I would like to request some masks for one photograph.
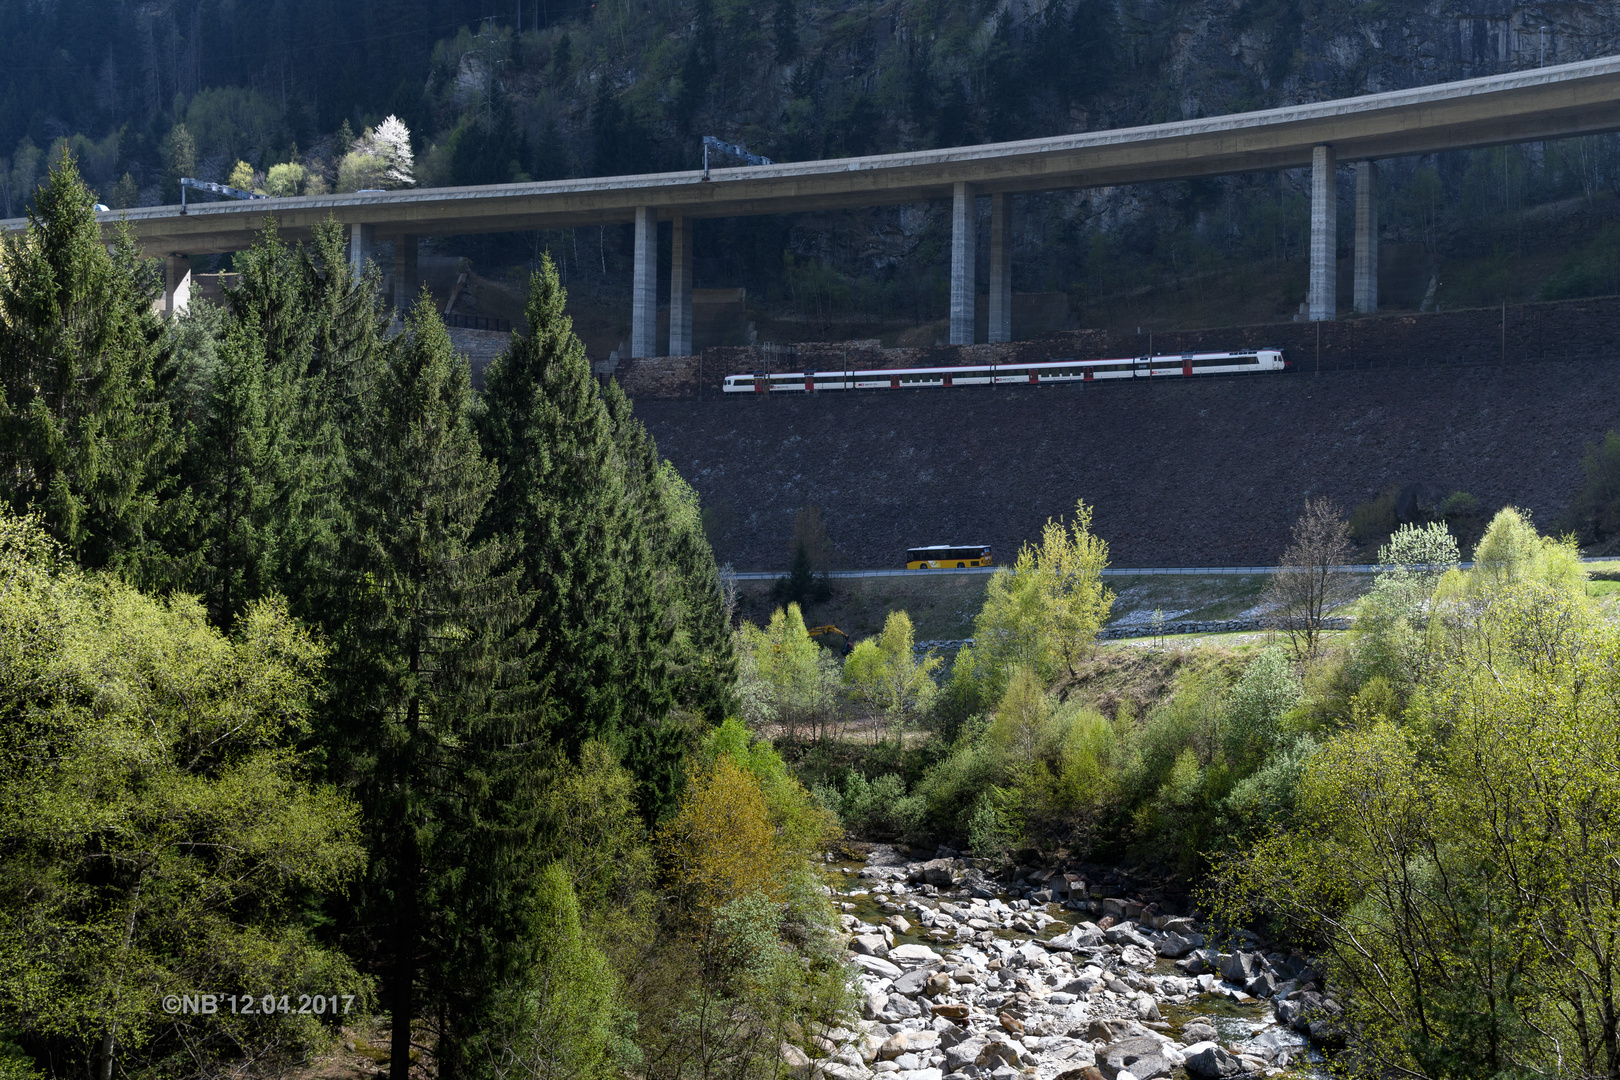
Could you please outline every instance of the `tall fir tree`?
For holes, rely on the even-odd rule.
[[[676,669],[674,699],[678,707],[697,713],[715,725],[724,719],[731,705],[727,692],[734,680],[735,664],[729,627],[726,622],[720,576],[709,542],[703,532],[698,494],[670,463],[659,458],[655,441],[633,411],[632,403],[617,382],[609,382],[603,392],[630,494],[627,503],[639,518],[656,589],[665,598],[660,608],[670,629],[667,653]]]
[[[616,435],[616,426],[565,310],[565,294],[549,255],[531,281],[527,312],[530,331],[487,369],[479,427],[485,451],[501,470],[484,528],[491,534],[511,536],[520,543],[525,587],[535,594],[533,672],[553,700],[554,738],[573,756],[588,739],[603,739],[630,764],[644,785],[669,787],[670,735],[658,735],[677,702],[668,656],[675,636],[668,590],[661,589],[655,552],[646,530],[661,527],[648,505],[655,496],[635,474]]]
[[[274,555],[282,522],[277,515],[289,477],[288,444],[291,388],[268,369],[256,325],[233,320],[227,324],[213,364],[188,450],[186,472],[196,503],[194,546],[201,566],[197,583],[213,622],[227,632],[250,602],[273,590]]]
[[[253,326],[263,342],[266,384],[283,395],[285,452],[280,457],[285,472],[271,515],[276,526],[269,578],[301,618],[331,630],[330,618],[339,610],[337,563],[340,538],[351,529],[348,500],[350,466],[348,437],[358,431],[383,346],[388,319],[380,300],[376,273],[356,274],[347,259],[341,227],[331,220],[318,226],[309,244],[288,248],[269,219],[251,249],[236,256],[239,283],[227,296],[235,319]]]
[[[350,445],[353,528],[343,539],[340,563],[344,607],[335,629],[329,740],[366,810],[373,863],[368,922],[383,926],[384,1002],[391,1012],[391,1076],[406,1080],[410,1066],[412,1018],[429,1016],[437,1022],[440,1077],[465,1076],[472,1053],[470,1040],[495,993],[528,948],[532,895],[540,880],[533,839],[541,725],[524,666],[530,598],[508,563],[506,543],[472,535],[497,479],[467,421],[471,398],[468,363],[453,352],[446,330],[424,294],[399,336],[380,352],[368,397]]]
[[[37,195],[26,232],[3,241],[0,270],[0,493],[16,510],[39,509],[54,537],[84,566],[120,568],[141,584],[170,585],[163,536],[183,522],[188,510],[175,476],[181,443],[171,422],[169,388],[175,371],[163,346],[163,325],[151,310],[152,280],[137,256],[132,234],[124,230],[109,254],[92,209],[93,200],[71,156],[64,154]]]

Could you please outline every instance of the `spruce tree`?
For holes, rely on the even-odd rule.
[[[240,284],[227,297],[236,320],[253,326],[263,342],[266,385],[279,394],[285,450],[279,457],[284,474],[270,514],[274,523],[269,578],[301,618],[332,630],[330,620],[342,607],[337,591],[338,541],[351,527],[348,503],[350,438],[360,430],[362,409],[370,397],[388,320],[380,300],[380,281],[375,274],[356,275],[347,260],[341,227],[330,221],[318,226],[309,245],[288,248],[269,221],[250,250],[236,255]]]
[[[615,441],[623,461],[628,505],[640,521],[639,533],[645,544],[644,609],[664,619],[667,632],[647,641],[650,648],[661,648],[663,656],[658,676],[667,683],[666,693],[672,705],[717,726],[732,706],[731,688],[735,680],[735,661],[718,568],[702,526],[697,493],[667,461],[660,460],[653,437],[633,414],[631,402],[616,382],[608,385],[603,395],[613,426]]]
[[[252,323],[232,322],[225,328],[189,449],[187,474],[197,503],[195,547],[202,563],[198,584],[214,624],[228,631],[246,604],[271,592],[277,521],[275,514],[288,478],[287,453],[288,388],[268,372],[257,328]]]
[[[662,631],[662,618],[647,605],[646,555],[609,416],[579,340],[564,309],[565,294],[548,255],[532,279],[527,308],[530,335],[519,337],[487,370],[479,429],[485,450],[500,472],[484,528],[492,535],[510,536],[520,544],[524,589],[534,594],[532,671],[555,705],[555,738],[574,757],[587,739],[601,738],[623,752],[630,728],[660,721],[669,703],[648,640]]]
[[[437,1019],[440,1076],[460,1076],[468,1069],[469,1043],[500,984],[515,968],[531,934],[527,923],[541,868],[532,864],[539,729],[523,665],[530,600],[511,569],[504,541],[472,536],[497,478],[468,423],[470,374],[425,295],[406,321],[405,332],[382,350],[369,381],[373,388],[350,441],[352,528],[343,539],[340,562],[343,608],[334,635],[329,740],[366,809],[373,863],[368,922],[382,927],[384,1003],[392,1012],[391,1076],[408,1077],[412,1018],[421,1014]]]
[[[168,390],[174,373],[164,351],[162,322],[151,313],[152,285],[136,255],[132,235],[124,230],[110,255],[92,211],[93,200],[71,156],[65,154],[37,194],[25,233],[5,240],[0,259],[0,493],[15,510],[39,509],[52,535],[84,566],[125,568],[139,583],[165,584],[161,539],[186,512],[173,483],[181,443],[171,426]]]

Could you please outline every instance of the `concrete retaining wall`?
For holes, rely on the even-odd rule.
[[[673,357],[626,362],[617,373],[626,392],[636,398],[683,398],[717,393],[724,375],[750,371],[796,369],[883,368],[1033,362],[1073,357],[1083,359],[1280,346],[1300,371],[1339,371],[1421,367],[1435,365],[1605,358],[1620,355],[1620,296],[1415,315],[1395,315],[1317,323],[1280,323],[1138,335],[1094,330],[1065,331],[1005,344],[883,349],[875,342],[797,344],[791,362],[768,356],[760,348],[736,347],[707,349],[700,357]]]

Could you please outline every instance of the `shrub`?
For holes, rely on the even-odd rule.
[[[1063,669],[1074,675],[1076,662],[1093,648],[1097,630],[1107,621],[1115,595],[1103,586],[1100,574],[1108,564],[1108,544],[1091,532],[1092,509],[1078,501],[1073,523],[1047,520],[1039,546],[1025,545],[1012,568],[998,571],[988,583],[986,599],[975,625],[977,659],[974,670],[988,681],[987,696],[997,697],[1012,669],[1022,666],[1033,671],[1045,683]]]
[[[1298,701],[1302,693],[1301,683],[1291,664],[1280,650],[1268,649],[1251,661],[1225,701],[1225,756],[1238,769],[1253,768],[1277,745],[1281,732],[1282,718]]]
[[[893,838],[914,835],[922,824],[926,810],[926,802],[921,795],[907,795],[902,777],[890,772],[870,782],[857,771],[848,777],[841,795],[836,788],[823,787],[817,790],[823,803],[836,811],[845,827],[861,835],[876,838]]]
[[[856,646],[844,663],[844,677],[858,699],[881,711],[897,731],[900,748],[904,754],[907,720],[928,712],[939,690],[932,674],[943,662],[931,652],[919,662],[915,656],[913,626],[906,611],[889,612],[881,635],[863,640]]]
[[[495,1022],[498,1046],[491,1048],[490,1058],[499,1063],[500,1074],[551,1077],[561,1080],[593,1080],[621,1075],[625,1067],[636,1064],[636,1049],[629,1038],[631,1018],[619,1000],[619,980],[608,959],[585,931],[568,870],[554,862],[543,872],[535,899],[533,960],[519,982],[504,995],[503,1015]]]
[[[826,736],[827,725],[836,713],[840,688],[839,661],[810,639],[798,604],[774,611],[766,629],[746,624],[734,635],[739,662],[738,695],[744,719],[755,729],[776,725],[789,740],[796,737],[801,727],[808,727],[812,736]]]
[[[992,793],[987,791],[979,795],[967,820],[967,833],[970,851],[978,858],[1005,861],[1014,838],[1013,832],[998,808]]]
[[[1393,532],[1397,525],[1395,507],[1400,491],[1399,485],[1393,485],[1374,499],[1358,504],[1352,509],[1349,522],[1349,533],[1357,544],[1363,545],[1379,540]]]

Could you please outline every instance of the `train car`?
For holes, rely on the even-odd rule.
[[[940,387],[1014,385],[1040,385],[1122,379],[1251,374],[1282,371],[1292,366],[1279,349],[1266,348],[1249,351],[1170,354],[1128,358],[1087,360],[1062,359],[1037,363],[881,369],[815,370],[778,372],[753,372],[726,376],[722,385],[725,393],[817,392],[843,390],[907,389]]]
[[[960,569],[993,565],[991,548],[986,545],[934,545],[908,549],[906,559],[906,569]]]

